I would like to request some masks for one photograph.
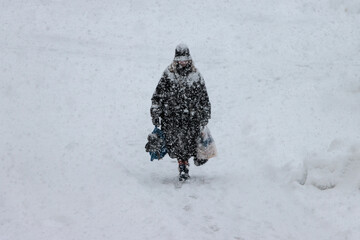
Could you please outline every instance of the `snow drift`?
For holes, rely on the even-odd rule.
[[[329,239],[360,239],[359,208],[360,106],[359,60],[360,54],[360,3],[351,0],[291,1],[168,1],[74,1],[5,1],[1,2],[0,111],[0,235],[1,240],[78,239]],[[153,130],[149,114],[150,98],[162,72],[174,57],[175,46],[181,42],[188,44],[196,66],[204,76],[212,105],[212,116],[209,127],[217,144],[218,156],[201,167],[190,166],[191,182],[175,189],[177,163],[169,158],[151,163],[144,149],[147,135]]]

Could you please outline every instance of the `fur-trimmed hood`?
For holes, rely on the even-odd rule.
[[[173,61],[168,68],[170,72],[175,73],[176,73],[176,66],[177,62],[175,61]],[[193,61],[191,61],[191,72],[197,72],[197,70],[193,63]]]

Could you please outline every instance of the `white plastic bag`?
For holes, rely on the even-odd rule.
[[[215,157],[217,154],[216,146],[214,140],[211,135],[209,128],[206,126],[202,128],[200,133],[200,137],[197,142],[197,158],[200,159],[209,159]]]

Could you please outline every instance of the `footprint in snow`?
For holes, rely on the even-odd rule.
[[[61,227],[65,227],[71,225],[73,222],[73,220],[68,217],[58,215],[60,216],[55,216],[49,219],[47,219],[42,222],[43,225],[49,227],[56,227],[54,228]]]

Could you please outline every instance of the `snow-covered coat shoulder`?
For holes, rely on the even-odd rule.
[[[194,65],[191,66],[191,70],[188,76],[184,77],[180,75],[176,72],[176,68],[175,63],[173,63],[167,67],[164,72],[163,75],[166,75],[171,81],[188,80],[186,81],[188,84],[192,84],[193,82],[200,81],[205,85],[205,82],[201,74]]]

